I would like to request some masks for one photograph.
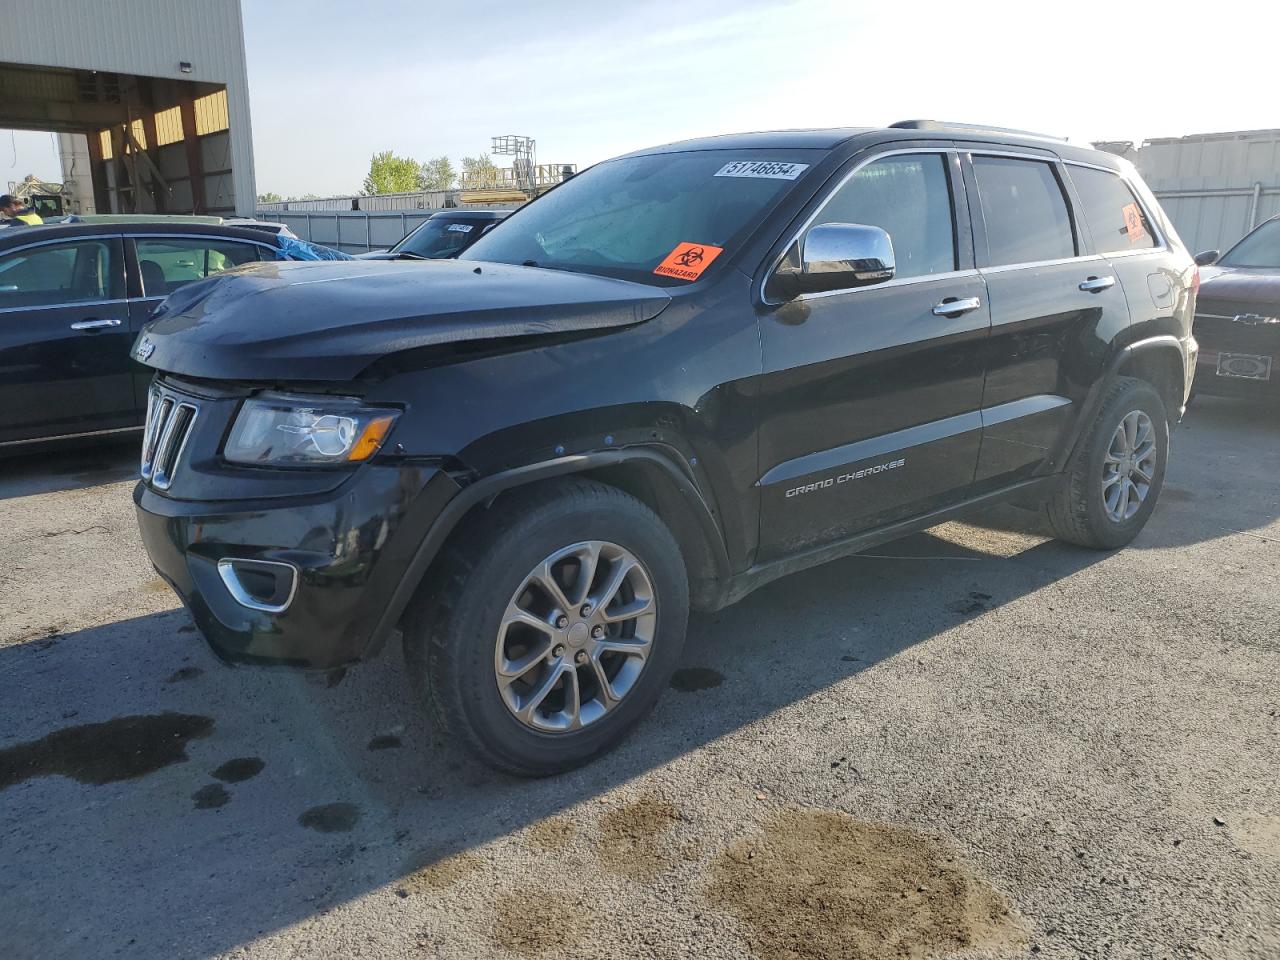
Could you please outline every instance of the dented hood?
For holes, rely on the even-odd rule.
[[[670,301],[659,288],[621,280],[537,268],[450,260],[400,262],[354,261],[326,262],[272,262],[249,265],[182,288],[163,302],[134,345],[134,358],[158,370],[199,378],[253,380],[350,380],[376,360],[401,351],[440,344],[594,330],[635,324],[657,316]]]

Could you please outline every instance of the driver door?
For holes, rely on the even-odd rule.
[[[990,323],[985,284],[974,268],[971,237],[958,159],[948,148],[886,154],[861,162],[829,196],[798,236],[822,223],[858,223],[884,228],[893,243],[897,273],[892,280],[853,289],[804,294],[769,307],[761,320],[764,371],[760,392],[761,560],[794,553],[925,512],[965,497],[973,485],[980,444],[984,358]],[[798,259],[800,246],[787,255]]]

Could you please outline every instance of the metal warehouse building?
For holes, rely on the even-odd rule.
[[[1224,251],[1260,222],[1280,212],[1280,130],[1217,133],[1147,140],[1137,149],[1132,143],[1096,143],[1097,147],[1131,159],[1159,199],[1186,244],[1194,251],[1217,249]]]
[[[164,0],[4,0],[5,28],[0,34],[0,127],[58,133],[68,212],[253,214],[255,188],[240,0],[203,0],[193,3]]]

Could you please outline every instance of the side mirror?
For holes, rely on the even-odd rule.
[[[1195,263],[1199,266],[1208,266],[1217,262],[1220,257],[1220,251],[1215,249],[1199,253],[1194,257]]]
[[[816,226],[809,230],[802,242],[798,267],[781,267],[776,275],[780,290],[793,296],[801,293],[830,291],[853,288],[887,281],[895,275],[895,258],[891,239],[886,231],[876,226],[844,223],[829,223]]]

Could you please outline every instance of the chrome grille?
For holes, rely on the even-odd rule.
[[[170,393],[159,386],[153,386],[149,392],[141,462],[141,477],[152,486],[160,490],[168,489],[171,484],[199,409],[195,403]]]

